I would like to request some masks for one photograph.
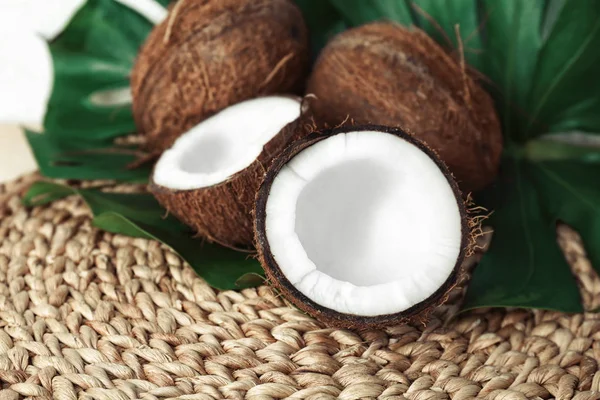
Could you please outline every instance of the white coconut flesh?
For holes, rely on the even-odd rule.
[[[282,272],[296,289],[322,307],[346,314],[374,316],[401,312],[427,299],[445,283],[455,268],[461,249],[462,228],[460,208],[455,194],[446,177],[435,162],[417,146],[395,135],[376,131],[357,131],[334,135],[303,150],[283,167],[272,182],[266,205],[265,230],[271,253]]]
[[[172,147],[163,153],[156,165],[153,177],[154,183],[171,189],[188,190],[211,186],[225,181],[233,175],[243,170],[253,163],[261,153],[265,145],[280,132],[282,128],[299,117],[301,112],[300,101],[296,99],[282,96],[269,96],[246,101],[231,106],[202,122],[178,138]]]

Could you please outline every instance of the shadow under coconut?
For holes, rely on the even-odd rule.
[[[231,161],[232,156],[230,146],[228,142],[219,136],[213,135],[198,139],[184,154],[181,160],[180,166],[181,170],[187,172],[195,174],[202,173],[212,173],[226,167]]]
[[[295,229],[299,239],[311,261],[316,265],[317,269],[336,279],[349,282],[359,287],[388,282],[390,279],[388,266],[381,264],[393,262],[396,257],[389,257],[389,251],[399,251],[398,245],[389,249],[390,240],[382,242],[375,223],[382,220],[380,215],[385,202],[389,201],[390,188],[389,181],[390,171],[375,160],[361,159],[346,162],[323,171],[304,188],[297,200]],[[380,257],[372,258],[374,252],[385,247]],[[394,171],[395,179],[399,179],[398,174]]]

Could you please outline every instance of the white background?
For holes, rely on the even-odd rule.
[[[33,156],[30,149],[20,128],[13,126],[0,124],[0,182],[4,182],[15,178],[23,174],[34,171],[37,169]]]

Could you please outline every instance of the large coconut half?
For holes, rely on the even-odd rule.
[[[176,138],[209,116],[233,104],[262,95],[292,93],[300,93],[306,79],[309,58],[307,31],[301,12],[290,0],[179,0],[171,10],[167,18],[152,31],[138,56],[131,78],[134,117],[139,130],[146,135],[148,148],[158,152],[170,146]]]
[[[262,264],[271,283],[299,308],[333,325],[348,327],[378,326],[426,318],[428,311],[445,300],[448,292],[455,284],[468,244],[469,231],[462,196],[455,181],[444,164],[426,145],[400,130],[377,126],[357,126],[342,128],[296,142],[276,160],[267,175],[257,197],[255,216],[256,243]]]
[[[302,110],[299,97],[269,96],[246,101],[229,107],[204,121],[179,137],[171,148],[165,151],[156,164],[149,189],[166,209],[195,230],[204,238],[232,247],[250,247],[253,242],[253,231],[252,212],[256,193],[268,167],[274,158],[292,141],[310,133],[310,118],[306,109]]]
[[[361,124],[372,123],[401,127],[412,132],[436,151],[455,176],[462,189],[467,192],[480,189],[493,181],[499,164],[502,147],[501,130],[492,99],[476,82],[460,57],[450,55],[423,32],[417,29],[410,30],[393,23],[377,22],[343,32],[330,41],[319,57],[309,80],[307,92],[314,94],[320,99],[315,106],[316,119],[333,127],[345,121]]]

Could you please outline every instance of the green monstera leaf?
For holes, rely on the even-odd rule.
[[[129,76],[139,49],[152,28],[154,24],[135,11],[113,0],[89,0],[74,17],[64,31],[50,45],[55,70],[55,82],[44,123],[45,132],[63,139],[105,140],[135,131],[129,96]],[[162,0],[162,5],[167,5],[170,1]]]
[[[116,137],[134,133],[135,126],[132,114],[129,78],[138,50],[154,25],[147,17],[115,0],[87,0],[59,35],[49,44],[54,68],[54,83],[43,125],[43,134],[39,135],[27,131],[27,138],[36,158],[41,171],[47,177],[69,179],[111,179],[121,181],[146,180],[150,171],[148,167],[134,170],[127,168],[132,162],[143,155],[136,149],[114,146],[113,141]],[[151,1],[151,14],[156,15],[170,1],[161,0],[157,3]],[[141,9],[150,0],[144,0],[134,4]]]
[[[61,141],[46,133],[37,133],[30,131],[26,131],[26,136],[31,146],[41,173],[45,176],[51,178],[62,178],[82,180],[99,180],[138,181],[142,182],[147,180],[151,170],[149,165],[142,165],[136,168],[129,167],[143,154],[137,149],[130,147],[119,147],[106,142],[99,142],[92,145],[88,142],[80,140]]]

